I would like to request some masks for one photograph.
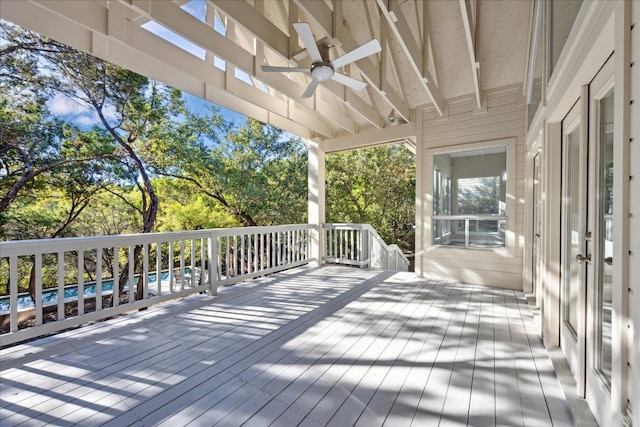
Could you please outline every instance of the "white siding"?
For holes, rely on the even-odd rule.
[[[487,93],[487,112],[476,112],[471,97],[450,101],[444,117],[438,117],[435,111],[430,108],[422,110],[421,125],[421,143],[417,150],[417,158],[422,169],[422,217],[418,218],[417,226],[422,228],[418,234],[422,240],[417,246],[423,248],[416,262],[420,264],[422,276],[428,277],[516,289],[523,289],[523,262],[522,258],[524,239],[524,179],[525,165],[524,124],[525,112],[520,86],[511,86]],[[513,228],[509,250],[468,250],[449,247],[431,246],[430,233],[424,233],[430,226],[432,213],[426,200],[432,192],[431,185],[432,171],[428,169],[429,149],[473,143],[501,140],[508,138],[515,139],[515,176],[508,176],[509,181],[514,179],[515,203],[510,219]]]
[[[631,326],[630,330],[629,361],[630,365],[629,374],[629,396],[633,412],[633,425],[640,426],[640,286],[640,27],[640,2],[634,1],[631,6],[632,10],[631,53],[631,64],[632,62],[630,81],[631,88],[630,127],[630,175],[631,175],[629,200],[630,204],[629,241],[630,256],[629,265],[629,309]]]

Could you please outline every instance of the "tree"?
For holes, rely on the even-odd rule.
[[[239,219],[230,213],[219,203],[201,191],[194,191],[193,185],[190,181],[167,177],[154,179],[154,185],[161,200],[156,229],[161,232],[184,230],[237,227],[242,225]]]
[[[387,242],[399,244],[405,251],[411,251],[414,246],[413,237],[413,227],[415,219],[415,156],[401,145],[395,144],[334,154],[327,158],[327,220],[333,222],[370,223]]]
[[[232,127],[227,124],[221,124],[220,128],[226,130],[222,136],[217,136],[217,144],[202,148],[188,156],[182,156],[180,161],[173,159],[170,164],[179,165],[174,169],[165,169],[164,174],[191,182],[197,190],[217,201],[227,213],[232,215],[245,226],[266,225],[289,223],[298,223],[305,220],[307,195],[307,158],[306,149],[300,139],[292,136],[279,129],[252,119],[248,119],[240,127]]]
[[[115,159],[106,170],[110,172],[110,180],[120,185],[105,187],[132,209],[138,212],[141,218],[141,233],[152,232],[157,215],[159,202],[152,184],[150,172],[158,144],[170,149],[198,140],[175,130],[182,127],[178,119],[185,111],[180,92],[144,77],[30,32],[2,22],[2,40],[6,42],[0,51],[3,61],[2,86],[7,87],[24,77],[24,83],[17,84],[2,101],[3,123],[9,124],[1,129],[3,144],[1,150],[6,176],[15,178],[7,185],[6,197],[2,199],[5,207],[14,201],[18,191],[40,174],[68,164],[93,160],[106,156]],[[65,126],[50,127],[40,126],[47,117],[46,100],[53,94],[63,95],[83,108],[92,110],[100,123],[84,133],[80,139],[64,138]],[[118,190],[126,188],[126,182],[139,190],[139,199],[131,201]],[[137,245],[134,257],[138,266],[142,248]],[[171,131],[177,138],[169,140],[159,139]],[[31,94],[29,103],[20,101],[24,93]],[[119,284],[122,290],[126,281],[125,268]],[[83,158],[77,155],[89,151]]]
[[[36,178],[56,173],[68,167],[77,171],[79,163],[90,163],[100,158],[108,157],[113,150],[109,147],[85,137],[78,128],[51,117],[46,104],[52,92],[52,77],[41,73],[38,67],[41,51],[62,52],[66,51],[65,47],[22,30],[4,21],[0,21],[0,40],[4,41],[0,48],[0,138],[0,175],[3,179],[0,183],[0,224],[7,222],[6,211],[9,206],[28,185],[33,185]],[[47,179],[41,179],[40,183],[46,183]]]
[[[252,119],[247,119],[246,123],[234,131],[227,133],[224,144],[222,144],[220,152],[222,163],[217,175],[218,181],[237,211],[246,213],[245,218],[249,225],[269,225],[287,223],[299,223],[303,221],[307,200],[307,161],[306,150],[301,140],[290,135],[279,129]]]

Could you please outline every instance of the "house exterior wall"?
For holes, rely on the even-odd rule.
[[[640,2],[634,1],[631,5],[630,63],[635,65],[630,67],[630,104],[629,157],[630,161],[629,202],[629,249],[630,253],[629,272],[629,336],[629,398],[633,419],[633,425],[640,426]]]
[[[633,425],[640,425],[640,257],[640,174],[640,110],[638,105],[640,78],[640,69],[637,65],[640,51],[640,32],[637,27],[640,11],[640,3],[635,1],[613,0],[597,2],[584,2],[557,66],[543,91],[543,101],[526,135],[527,157],[531,160],[541,149],[543,154],[542,177],[543,199],[542,256],[539,261],[542,269],[541,317],[544,342],[549,347],[563,346],[559,334],[561,326],[561,254],[559,237],[562,231],[562,161],[562,120],[577,101],[588,107],[580,117],[592,127],[591,96],[589,89],[606,62],[613,65],[612,77],[615,90],[614,111],[614,227],[612,311],[612,359],[611,382],[608,390],[598,395],[587,385],[586,400],[601,425],[628,425],[633,417]],[[587,306],[585,349],[588,361],[596,349],[594,334],[595,320],[592,306]],[[595,289],[590,288],[586,290],[589,303],[595,305]],[[530,247],[533,237],[530,226],[525,233],[526,247]],[[587,362],[584,374],[587,378],[595,372],[591,362]],[[530,263],[533,255],[528,250],[524,263]],[[527,210],[531,209],[532,199],[529,195],[527,199]],[[531,276],[525,268],[524,277],[529,281]]]
[[[425,108],[417,112],[420,116],[417,121],[418,145],[416,151],[418,172],[416,222],[417,272],[423,276],[439,279],[482,284],[514,289],[522,289],[524,210],[524,173],[525,169],[524,126],[525,111],[520,86],[511,86],[486,93],[486,109],[482,111],[475,110],[472,98],[468,97],[450,101],[445,116],[441,118],[433,108]],[[496,141],[502,141],[511,144],[507,157],[508,168],[512,166],[513,174],[508,175],[507,188],[508,223],[506,237],[507,249],[467,249],[432,245],[431,225],[433,208],[432,204],[433,174],[432,165],[434,153],[450,149],[459,149],[463,146],[473,148],[480,144],[490,144]]]

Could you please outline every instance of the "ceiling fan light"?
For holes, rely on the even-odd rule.
[[[319,81],[326,81],[330,79],[334,74],[334,69],[330,65],[324,64],[314,64],[311,69],[311,73],[314,78]]]

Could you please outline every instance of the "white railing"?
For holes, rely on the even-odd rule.
[[[505,238],[505,233],[508,217],[496,215],[433,215],[433,244],[437,245],[452,246],[468,248],[504,248],[506,243]]]
[[[219,287],[303,265],[311,261],[347,264],[361,267],[408,271],[409,262],[397,245],[387,245],[370,225],[326,224],[320,227],[306,224],[265,227],[252,227],[161,233],[0,242],[0,284],[8,286],[8,295],[0,297],[0,345],[7,345],[153,305],[197,293],[216,295]],[[325,245],[322,260],[311,258],[312,231],[323,235]]]
[[[399,247],[395,244],[387,245],[377,232],[369,224],[323,224],[324,251],[323,256],[323,261],[329,263],[352,265],[364,268],[370,268],[387,269],[401,271],[409,271],[409,261]]]
[[[8,275],[8,297],[0,297],[0,328],[9,333],[0,334],[0,345],[6,345],[87,323],[196,293],[208,292],[215,296],[218,287],[309,263],[309,236],[314,226],[305,224],[267,227],[252,227],[164,233],[0,242],[0,271],[3,283]],[[33,298],[27,293],[19,293],[19,285],[26,287],[30,282]],[[32,305],[25,307],[24,300]]]

